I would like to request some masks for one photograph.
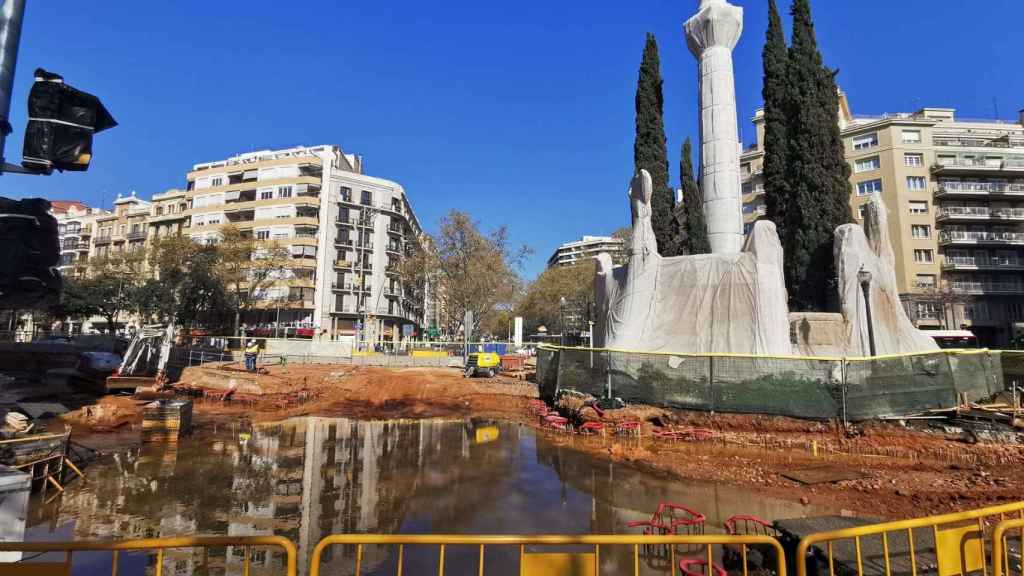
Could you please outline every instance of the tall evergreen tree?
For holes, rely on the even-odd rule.
[[[685,242],[685,252],[689,254],[704,254],[710,252],[710,248],[705,220],[702,191],[694,178],[691,138],[687,137],[681,149],[680,168],[680,185],[682,192],[682,206],[679,212],[682,217],[679,223],[682,230],[680,236]]]
[[[663,98],[659,56],[655,36],[648,32],[639,73],[635,100],[636,116],[636,130],[634,148],[635,172],[646,169],[652,177],[652,225],[660,255],[666,256],[676,255],[679,251],[674,241],[677,235],[673,214],[674,198],[668,183],[668,163],[663,118]]]
[[[788,51],[781,22],[775,0],[769,0],[769,23],[762,55],[764,76],[762,93],[764,105],[764,151],[763,172],[766,209],[766,219],[773,221],[776,225],[780,239],[785,245],[787,236],[786,213],[791,191],[788,184],[787,173],[788,141],[786,135],[788,92]]]
[[[794,0],[792,6],[793,28],[788,67],[789,119],[786,130],[788,142],[787,177],[790,192],[785,215],[786,243],[785,271],[791,299],[797,309],[812,310],[828,310],[837,304],[834,262],[832,252],[833,233],[837,226],[852,221],[849,205],[849,167],[845,160],[838,125],[838,96],[833,72],[824,66],[817,44],[808,0]]]

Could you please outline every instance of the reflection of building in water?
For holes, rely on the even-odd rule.
[[[91,465],[88,483],[70,485],[58,507],[38,510],[36,523],[53,520],[51,528],[72,521],[75,539],[142,538],[200,534],[243,536],[277,534],[292,540],[299,548],[299,566],[307,566],[311,550],[320,539],[332,533],[398,532],[418,491],[450,498],[450,482],[459,475],[500,473],[503,453],[508,463],[516,460],[505,451],[471,450],[473,439],[460,424],[428,420],[412,422],[372,422],[310,417],[251,427],[223,429],[212,437],[197,436],[174,446],[151,444]],[[191,573],[199,567],[240,573],[245,553],[240,547],[223,550],[177,550],[166,554],[165,570],[175,573]],[[322,560],[332,573],[352,569],[355,549],[331,547]],[[250,558],[254,574],[283,566],[280,555],[257,549]],[[389,551],[383,548],[366,548],[363,559],[364,570],[385,561]],[[472,458],[472,465],[456,466],[456,461]],[[478,462],[482,456],[494,461]]]

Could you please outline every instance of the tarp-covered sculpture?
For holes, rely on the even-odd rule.
[[[786,296],[782,266],[782,249],[773,223],[766,221],[757,222],[741,253],[664,257],[658,254],[651,221],[652,180],[645,169],[634,178],[630,191],[633,234],[628,264],[613,269],[609,255],[599,255],[596,282],[598,310],[595,326],[595,345],[612,348],[654,351],[693,352],[732,352],[756,354],[791,354]]]

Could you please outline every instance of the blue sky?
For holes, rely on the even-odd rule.
[[[101,96],[121,126],[96,136],[91,170],[44,177],[0,176],[0,195],[73,199],[107,207],[116,195],[134,190],[143,197],[184,183],[184,174],[193,164],[256,149],[335,143],[364,156],[367,173],[401,182],[428,230],[451,208],[467,210],[487,227],[506,223],[514,240],[536,251],[522,272],[532,278],[558,244],[586,234],[606,234],[629,222],[625,192],[632,170],[634,88],[645,31],[656,33],[661,51],[672,181],[678,183],[677,160],[683,137],[697,135],[696,65],[683,40],[681,25],[695,10],[697,0],[559,0],[409,2],[137,1],[105,0],[84,5],[68,0],[29,1],[17,74],[7,159],[19,160],[31,73],[38,65],[63,74],[71,84]],[[957,108],[963,116],[1014,118],[1024,103],[1024,74],[1020,73],[1019,25],[1024,18],[1024,1],[987,0],[983,16],[968,16],[976,3],[963,0],[813,0],[819,42],[828,65],[841,69],[838,78],[856,114],[911,110],[926,105]],[[745,143],[754,140],[749,118],[760,102],[761,72],[760,54],[766,23],[766,0],[733,0],[745,8],[745,31],[735,52],[738,104]]]

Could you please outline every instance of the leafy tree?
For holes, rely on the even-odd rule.
[[[155,240],[150,250],[149,261],[152,277],[141,287],[139,300],[147,305],[142,309],[153,318],[162,323],[173,321],[179,325],[190,327],[205,320],[207,323],[219,321],[226,311],[230,311],[230,306],[220,274],[220,256],[217,247],[198,243],[185,236],[170,236]]]
[[[677,234],[674,213],[674,197],[668,183],[668,165],[663,116],[663,96],[658,49],[655,36],[648,32],[640,67],[635,99],[636,125],[634,152],[635,173],[645,168],[650,174],[653,183],[651,204],[652,214],[652,225],[660,255],[672,256],[680,253],[675,241]]]
[[[240,335],[240,319],[243,312],[253,309],[262,299],[262,295],[268,288],[284,279],[288,275],[290,258],[288,252],[275,242],[257,240],[250,234],[245,234],[235,226],[228,224],[220,228],[221,239],[217,246],[218,264],[217,268],[225,293],[228,297],[227,301],[233,313],[234,335]]]
[[[781,21],[775,0],[769,0],[769,23],[762,55],[764,80],[762,92],[764,108],[764,189],[766,208],[765,218],[774,222],[783,245],[788,247],[787,239],[792,231],[787,220],[791,193],[788,169],[789,141],[786,134],[789,111],[789,83],[788,70],[789,56]]]
[[[493,314],[499,304],[512,301],[520,281],[516,272],[529,252],[528,248],[512,249],[509,244],[507,228],[502,226],[489,233],[482,233],[477,222],[464,212],[452,210],[441,220],[439,232],[427,241],[423,250],[402,260],[399,265],[400,271],[418,285],[425,286],[443,314],[440,328],[451,336],[457,333],[467,311],[473,312],[474,325],[465,328],[471,331]]]
[[[692,148],[691,140],[687,136],[681,149],[680,168],[680,185],[682,192],[682,205],[678,213],[680,214],[679,225],[681,231],[679,235],[680,240],[679,245],[686,248],[680,250],[681,253],[696,254],[710,253],[710,249],[703,204],[704,200],[702,192],[693,175]]]
[[[807,310],[827,310],[835,307],[837,301],[832,243],[835,227],[853,221],[849,206],[850,183],[850,169],[845,159],[838,123],[838,95],[833,72],[824,66],[817,44],[808,0],[794,0],[792,8],[793,28],[788,69],[789,112],[786,135],[790,145],[787,160],[787,177],[791,203],[786,206],[786,249],[785,270],[790,296],[795,308]]]
[[[577,321],[576,329],[583,330],[587,327],[581,324],[586,322],[585,314],[579,314],[580,309],[585,311],[588,303],[592,304],[595,300],[594,282],[595,270],[595,263],[593,259],[588,259],[571,266],[557,266],[546,269],[527,288],[526,292],[515,312],[524,318],[524,329],[533,332],[541,325],[561,328],[562,317],[565,312],[561,304],[562,297],[572,308],[574,316],[581,316]]]

